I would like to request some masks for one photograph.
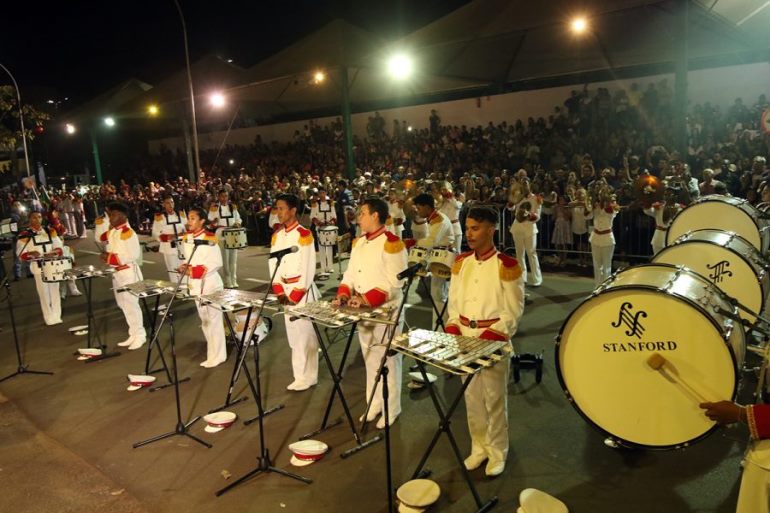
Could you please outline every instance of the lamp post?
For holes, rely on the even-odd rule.
[[[199,148],[195,107],[195,102],[192,79],[190,64],[188,42],[186,26],[184,15],[178,0],[173,0],[178,11],[182,25],[184,42],[185,56],[188,85],[190,96],[190,101],[192,124],[192,133],[195,170],[190,169],[190,183],[196,183],[198,179],[198,174],[200,170]]]
[[[14,77],[6,67],[0,63],[0,67],[8,74],[12,81],[16,92],[19,115],[24,154],[25,163],[27,176],[30,176],[30,168],[28,154],[28,150],[23,115],[22,105],[19,87]],[[15,148],[13,150],[15,153]]]

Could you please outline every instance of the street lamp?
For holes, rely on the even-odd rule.
[[[110,116],[108,116],[104,118],[103,121],[106,126],[111,128],[115,126],[116,123],[114,118]]]
[[[387,70],[391,77],[397,80],[402,81],[411,77],[414,67],[413,60],[408,55],[401,53],[390,56],[387,62]]]
[[[74,135],[75,134],[77,130],[75,125],[71,123],[66,123],[65,128],[66,132],[70,135]]]
[[[0,64],[0,67],[8,74],[12,81],[16,92],[20,124],[26,170],[27,176],[30,176],[30,169],[26,136],[20,91],[17,83],[14,77],[8,69],[4,65]],[[15,152],[15,147],[13,151]]]
[[[195,106],[195,100],[192,80],[186,24],[182,10],[178,0],[174,0],[180,19],[182,25],[183,33],[186,66],[188,86],[190,95],[190,101],[192,124],[192,131],[195,171],[191,173],[190,180],[192,183],[197,182],[200,170],[199,145],[198,141],[197,126]]]
[[[313,82],[316,86],[324,82],[326,78],[326,74],[321,70],[318,70],[314,72],[313,77]]]
[[[223,108],[226,102],[224,95],[221,92],[211,93],[210,99],[210,103],[213,107],[218,108]]]
[[[159,113],[159,108],[156,104],[152,104],[148,106],[147,111],[150,116],[157,116]]]
[[[572,19],[570,23],[570,27],[573,32],[577,34],[581,34],[585,32],[588,27],[588,23],[585,17],[579,16]]]

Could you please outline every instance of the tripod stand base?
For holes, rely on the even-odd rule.
[[[2,382],[13,377],[24,374],[47,375],[53,375],[53,372],[46,371],[42,371],[30,370],[27,365],[20,365],[17,369],[17,371],[2,378],[0,378],[0,382]]]
[[[155,386],[151,388],[149,388],[148,392],[154,392],[169,387],[174,386],[176,383],[172,381],[172,382],[167,383],[162,385]],[[190,381],[191,377],[187,377],[178,381],[179,384]]]
[[[354,454],[370,447],[384,440],[383,434],[379,433],[370,439],[347,450],[342,453],[340,457],[344,459]]]
[[[218,407],[216,407],[208,411],[207,413],[213,413],[227,409],[229,407],[237,404],[247,400],[249,398],[245,396],[244,396],[232,401],[227,401],[222,405]]]
[[[244,421],[244,425],[249,425],[254,422],[271,414],[281,410],[286,406],[282,404],[278,405],[274,407],[264,411],[262,415],[258,415],[254,417]]]
[[[343,423],[343,418],[338,418],[337,420],[331,423],[321,427],[314,431],[306,434],[299,437],[299,440],[305,440],[314,438],[315,436],[319,434],[335,427]]]
[[[174,431],[162,434],[133,444],[132,448],[137,448],[177,435],[186,436],[201,444],[208,448],[212,448],[212,445],[193,435],[188,432],[189,427],[200,419],[202,417],[198,416],[186,424],[179,422]]]
[[[215,492],[215,496],[218,497],[235,487],[239,485],[252,477],[264,472],[266,473],[273,472],[305,483],[306,484],[312,484],[313,480],[272,466],[269,456],[267,454],[263,457],[258,457],[258,464],[256,468],[248,472],[229,485]]]

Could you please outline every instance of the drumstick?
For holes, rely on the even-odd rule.
[[[696,390],[680,378],[673,367],[668,372],[664,367],[667,361],[660,353],[653,353],[647,360],[647,365],[654,370],[658,371],[670,381],[679,384],[698,399],[699,403],[710,402]]]

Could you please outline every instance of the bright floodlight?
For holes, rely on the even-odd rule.
[[[411,58],[404,54],[396,54],[389,59],[387,63],[387,69],[389,74],[396,80],[404,80],[410,77],[413,71],[413,62]]]
[[[326,77],[324,72],[319,70],[313,74],[313,81],[315,84],[319,84],[324,82]]]
[[[229,164],[232,165],[235,163],[234,159],[229,159]]]
[[[147,110],[149,115],[152,116],[157,116],[159,113],[159,108],[156,104],[152,104],[148,106]]]
[[[571,27],[572,31],[579,34],[585,32],[588,26],[587,21],[584,17],[575,17],[571,22]]]
[[[213,93],[210,97],[210,102],[212,106],[216,108],[220,108],[224,106],[225,104],[225,98],[223,94],[221,93]]]
[[[105,125],[109,127],[114,127],[116,123],[113,117],[105,117],[104,120]]]
[[[66,123],[65,127],[67,134],[72,135],[76,133],[76,126],[70,123]]]

